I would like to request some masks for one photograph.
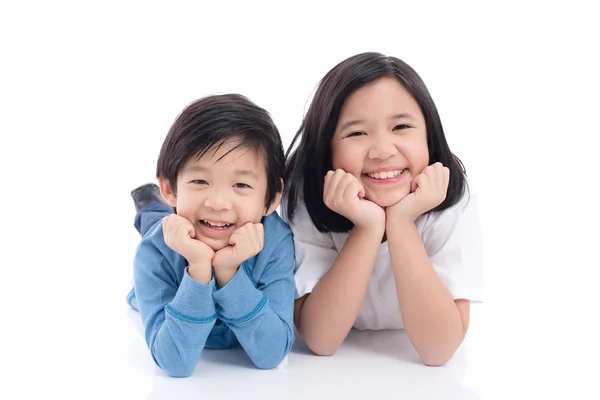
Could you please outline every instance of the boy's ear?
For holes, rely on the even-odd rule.
[[[159,182],[159,186],[161,195],[166,202],[172,207],[176,207],[177,203],[177,199],[174,191],[169,182],[161,176],[158,178]]]
[[[275,211],[279,205],[281,201],[284,188],[284,183],[282,178],[281,181],[281,191],[277,193],[275,197],[266,211],[264,215],[264,216],[268,216],[269,215]]]

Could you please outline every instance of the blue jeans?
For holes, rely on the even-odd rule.
[[[173,213],[173,208],[163,203],[157,202],[150,202],[136,213],[134,221],[134,226],[143,237],[150,229],[150,228],[164,217]]]

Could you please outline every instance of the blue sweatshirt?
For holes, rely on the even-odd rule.
[[[138,247],[134,262],[134,287],[128,297],[129,304],[140,312],[144,328],[144,337],[155,362],[167,375],[175,377],[185,377],[192,374],[204,348],[224,349],[240,344],[256,367],[263,369],[276,367],[287,355],[293,343],[293,312],[295,292],[294,274],[295,258],[292,232],[287,224],[275,213],[263,218],[264,234],[264,245],[261,252],[242,263],[234,277],[220,289],[214,278],[207,284],[198,283],[188,273],[188,264],[184,257],[170,249],[164,242],[162,220],[149,230]]]

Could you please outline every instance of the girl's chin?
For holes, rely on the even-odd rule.
[[[388,207],[398,203],[399,202],[409,194],[403,194],[400,196],[397,194],[393,196],[388,195],[386,196],[379,196],[373,194],[365,196],[365,198],[370,201],[382,207]]]

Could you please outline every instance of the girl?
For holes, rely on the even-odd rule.
[[[289,157],[286,172],[286,199],[282,210],[295,235],[296,273],[295,325],[310,349],[318,355],[333,355],[352,327],[362,330],[404,329],[423,362],[428,365],[441,365],[450,360],[466,334],[469,323],[470,303],[482,301],[483,284],[481,236],[474,195],[469,193],[462,162],[450,152],[435,104],[419,75],[403,61],[377,53],[362,53],[346,59],[326,74],[288,151]]]

